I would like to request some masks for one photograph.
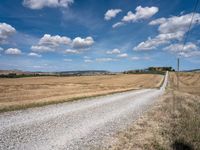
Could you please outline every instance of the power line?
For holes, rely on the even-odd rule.
[[[182,51],[184,50],[186,43],[190,34],[190,32],[193,21],[195,14],[196,11],[198,6],[199,0],[196,0],[196,2],[194,6],[194,8],[192,14],[191,20],[189,25],[188,30],[186,33],[186,34],[184,41]]]
[[[190,23],[189,22],[188,31],[186,33],[185,38],[183,42],[182,51],[184,51],[185,46],[190,35],[191,29],[193,22],[195,14],[196,11],[199,3],[199,0],[196,0],[193,10]],[[180,65],[180,59],[178,55],[177,62],[177,70],[179,73]],[[179,88],[179,76],[177,72],[177,88]]]

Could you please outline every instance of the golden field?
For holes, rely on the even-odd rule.
[[[0,111],[5,111],[37,106],[62,102],[88,97],[96,96],[120,92],[145,88],[156,88],[160,86],[162,82],[163,77],[162,75],[144,74],[120,74],[118,75],[109,75],[87,76],[61,77],[39,77],[17,78],[12,79],[10,78],[0,78]]]
[[[179,89],[178,89],[179,91],[195,95],[199,95],[200,97],[200,73],[192,73],[190,72],[186,73],[180,72],[179,75]],[[177,74],[173,73],[171,73],[170,76],[171,84],[171,88],[177,88]]]

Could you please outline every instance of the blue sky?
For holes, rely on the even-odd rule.
[[[200,41],[199,37],[200,25],[200,10],[199,5],[195,13],[193,10],[196,0],[124,0],[35,0],[1,0],[0,5],[0,69],[16,69],[32,71],[53,71],[76,70],[99,70],[120,71],[145,68],[151,66],[171,66],[176,67],[176,58],[181,57],[181,70],[200,68]],[[183,42],[188,32],[188,30],[193,15],[193,20],[186,44],[183,47]]]

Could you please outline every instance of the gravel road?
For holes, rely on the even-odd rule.
[[[17,111],[2,113],[0,115],[0,149],[3,150],[17,149],[22,150],[36,150],[64,149],[62,150],[71,149],[84,149],[100,149],[108,144],[105,139],[111,136],[117,132],[127,127],[152,105],[155,100],[164,92],[167,81],[167,73],[162,87],[159,89],[147,89],[125,92],[101,97],[93,98],[53,105]]]

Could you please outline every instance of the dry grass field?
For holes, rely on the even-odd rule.
[[[163,77],[162,75],[144,74],[137,74],[127,75],[121,74],[119,75],[104,75],[92,76],[56,77],[40,77],[18,78],[11,79],[5,78],[0,78],[0,111],[5,111],[37,106],[61,102],[83,98],[102,95],[131,90],[145,88],[156,88],[160,86],[162,82]]]
[[[192,94],[195,95],[199,95],[200,97],[200,73],[192,73],[190,72],[186,73],[180,72],[179,75],[180,76],[179,81],[179,91],[186,93]],[[175,73],[171,73],[170,80],[171,80],[170,84],[171,82],[171,88],[176,88],[177,81],[177,77]]]
[[[122,150],[130,150],[134,149],[141,150],[195,150],[199,150],[200,146],[200,73],[180,73],[179,78],[180,78],[179,87],[177,90],[177,78],[175,73],[170,73],[168,86],[166,92],[163,97],[161,97],[151,109],[142,116],[135,122],[127,130],[119,132],[115,137],[115,142],[106,149]]]

